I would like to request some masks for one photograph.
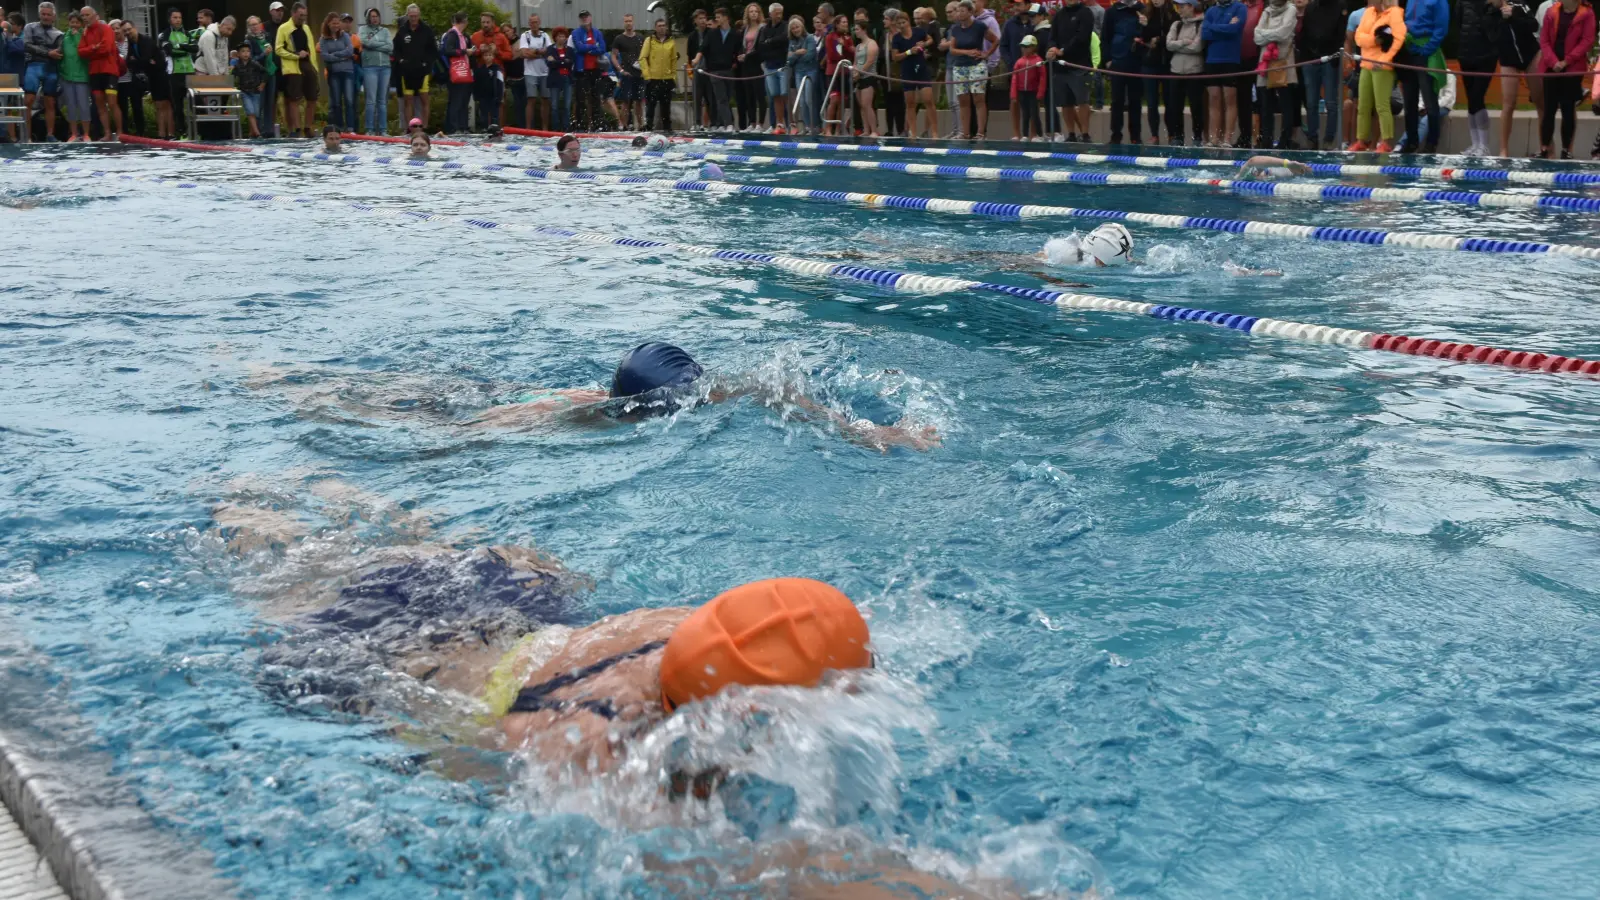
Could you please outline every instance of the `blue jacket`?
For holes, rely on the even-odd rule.
[[[999,52],[1001,58],[1008,66],[1014,63],[1021,55],[1020,43],[1023,37],[1030,33],[1021,20],[1021,16],[1014,16],[1006,21],[1001,34]]]
[[[20,76],[25,73],[26,65],[24,42],[20,34],[12,37],[7,37],[4,41],[4,47],[0,51],[0,74],[16,74]]]
[[[606,56],[607,48],[603,33],[591,26],[586,29],[580,26],[571,33],[571,43],[577,57],[575,72],[581,72],[603,68],[599,59],[590,60],[589,54],[595,54],[601,57]]]
[[[1139,21],[1141,6],[1120,3],[1106,9],[1100,33],[1102,58],[1107,67],[1123,68],[1131,66],[1137,69],[1139,62],[1139,49],[1134,42],[1139,36],[1143,27]]]
[[[1416,55],[1424,59],[1430,57],[1440,46],[1448,31],[1450,14],[1447,0],[1407,0],[1404,18],[1407,34],[1407,44],[1413,48]]]
[[[1202,38],[1206,43],[1205,62],[1210,63],[1239,63],[1241,58],[1240,53],[1241,38],[1248,11],[1243,3],[1233,0],[1232,2],[1220,3],[1205,12],[1202,25]]]

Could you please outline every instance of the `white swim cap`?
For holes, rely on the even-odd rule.
[[[1080,246],[1084,252],[1093,257],[1101,264],[1107,266],[1132,263],[1133,240],[1131,235],[1121,223],[1109,222],[1099,226],[1083,238]]]
[[[664,152],[669,149],[670,144],[668,140],[664,135],[658,134],[652,134],[647,139],[645,145],[645,150],[651,152]]]

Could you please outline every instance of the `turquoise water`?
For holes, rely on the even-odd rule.
[[[756,845],[796,835],[823,846],[885,846],[956,881],[999,876],[1043,897],[1085,890],[1139,897],[1293,896],[1548,897],[1592,892],[1600,814],[1599,384],[1253,337],[1221,329],[961,295],[916,297],[713,261],[358,215],[324,206],[264,207],[210,193],[5,168],[0,216],[14,237],[1,317],[0,622],[42,655],[116,773],[164,831],[207,852],[242,897],[658,896],[648,860],[708,854],[733,883]],[[450,763],[381,716],[350,716],[266,689],[260,649],[274,640],[273,604],[340,556],[402,542],[425,512],[439,541],[539,546],[589,578],[581,615],[698,602],[751,578],[806,574],[839,584],[868,612],[882,664],[862,692],[793,700],[773,733],[732,751],[752,786],[707,809],[665,804],[647,779],[553,785],[493,754]],[[1597,358],[1591,262],[1330,246],[1134,228],[1145,264],[1128,270],[1056,271],[1105,295]],[[224,156],[105,151],[96,166],[215,180],[220,185],[806,256],[853,248],[872,265],[1036,285],[1037,278],[950,250],[1035,251],[1070,223],[1027,223]],[[935,425],[945,442],[929,454],[862,450],[785,409],[746,400],[611,429],[488,431],[460,426],[491,402],[532,386],[600,386],[624,349],[651,337],[679,342],[710,368],[758,383],[797,385],[840,411]],[[993,184],[850,171],[780,172],[729,167],[730,177],[778,185],[1593,242],[1591,217],[1461,207],[1290,203],[1198,191]],[[314,558],[243,561],[224,549],[210,512],[219,499],[270,498],[290,509],[325,510],[334,483],[398,505],[328,537]],[[693,164],[593,157],[604,170],[681,175]],[[1285,269],[1282,279],[1229,278],[1225,262]]]

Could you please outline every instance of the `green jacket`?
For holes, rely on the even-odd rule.
[[[78,55],[78,47],[82,37],[81,32],[67,31],[63,38],[63,56],[59,64],[59,74],[63,80],[75,83],[87,83],[89,79],[89,61]]]
[[[182,29],[170,28],[159,36],[161,48],[172,64],[172,75],[185,75],[195,73],[194,58],[197,48],[189,33]]]

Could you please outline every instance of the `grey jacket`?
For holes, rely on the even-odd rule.
[[[1292,3],[1285,2],[1280,6],[1266,5],[1255,30],[1255,43],[1264,49],[1269,44],[1277,44],[1280,60],[1290,67],[1286,72],[1288,85],[1297,83],[1298,70],[1293,67],[1296,62],[1294,48],[1298,12]],[[1263,73],[1257,77],[1257,86],[1265,86],[1268,80]]]
[[[24,44],[26,62],[44,62],[51,66],[57,65],[59,60],[50,59],[48,53],[52,50],[63,50],[63,32],[53,27],[47,27],[38,21],[25,24],[22,35]]]
[[[358,28],[358,35],[362,44],[361,63],[364,68],[390,68],[394,47],[393,34],[386,26],[363,24]]]
[[[1203,41],[1201,35],[1203,18],[1197,16],[1188,20],[1180,19],[1172,24],[1166,39],[1167,49],[1172,52],[1171,71],[1175,74],[1200,74],[1204,71]]]
[[[349,35],[342,32],[335,39],[323,38],[319,39],[318,52],[320,59],[330,74],[341,73],[353,73],[355,52]]]

